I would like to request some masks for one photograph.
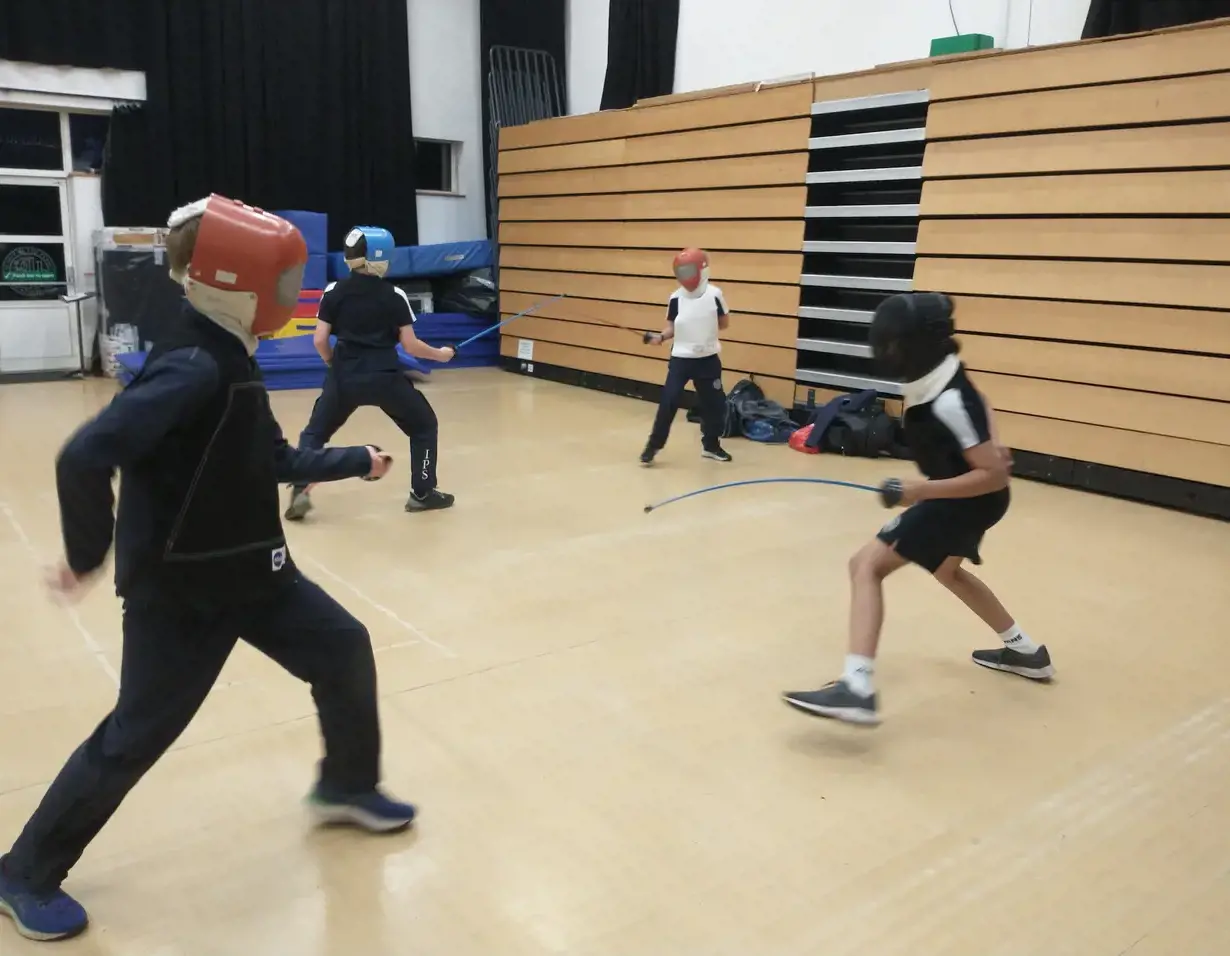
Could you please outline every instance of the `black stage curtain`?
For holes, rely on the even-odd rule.
[[[155,0],[0,0],[0,58],[53,65],[134,70],[143,70],[143,54],[148,11]]]
[[[1230,17],[1230,0],[1092,0],[1082,36],[1083,39],[1099,38],[1178,26],[1226,17]]]
[[[632,107],[639,99],[671,94],[674,90],[677,39],[680,8],[679,0],[611,0],[609,14],[607,69],[601,104],[602,110]]]
[[[156,0],[143,7],[141,67],[146,74],[147,100],[142,108],[116,110],[106,150],[102,182],[104,221],[109,225],[160,225],[174,207],[217,191],[267,209],[306,209],[329,213],[329,248],[340,249],[347,230],[360,223],[389,227],[400,246],[418,242],[406,0],[279,0],[274,4],[259,0]]]
[[[480,73],[482,104],[484,191],[489,215],[491,210],[487,186],[490,177],[491,141],[489,92],[488,88],[489,52],[492,46],[501,45],[544,51],[553,57],[560,83],[565,114],[567,109],[567,0],[480,0]]]

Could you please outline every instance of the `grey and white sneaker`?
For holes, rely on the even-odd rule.
[[[783,693],[783,700],[791,707],[814,716],[826,717],[864,726],[873,726],[880,722],[877,706],[877,694],[866,696],[854,692],[844,680],[836,680],[815,691]]]
[[[284,519],[292,521],[300,521],[314,508],[309,492],[306,488],[292,487],[291,491],[290,502],[284,514]]]
[[[1054,670],[1047,649],[1044,644],[1032,653],[1027,654],[1005,647],[972,651],[972,659],[974,663],[987,668],[1014,674],[1036,681],[1048,681],[1054,676]]]

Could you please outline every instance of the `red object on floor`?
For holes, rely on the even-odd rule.
[[[818,454],[820,449],[807,447],[805,443],[810,435],[813,427],[812,425],[807,425],[794,431],[790,436],[788,443],[791,448],[797,451],[807,454]]]

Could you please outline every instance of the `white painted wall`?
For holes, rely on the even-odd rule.
[[[567,45],[567,95],[569,112],[573,114],[595,112],[600,106],[607,64],[608,40],[608,27],[610,0],[568,0]]]
[[[419,244],[487,239],[482,152],[482,120],[479,0],[408,0],[410,70],[414,135],[418,138],[462,142],[460,161],[461,196],[418,195]]]
[[[809,74],[828,75],[870,69],[883,64],[928,57],[931,39],[955,34],[947,0],[681,0],[675,93]],[[1016,48],[1078,40],[1091,0],[951,0],[960,32],[990,34],[1000,48]],[[569,0],[569,103],[574,114],[598,110],[605,73],[609,0]]]
[[[77,278],[77,292],[93,292],[96,288],[96,268],[93,249],[93,235],[104,225],[101,198],[101,176],[93,173],[72,173],[68,180],[69,201],[73,219],[75,270]],[[98,329],[98,299],[94,298],[80,304],[82,333],[87,367],[95,355]],[[76,315],[70,311],[70,320],[72,324],[72,345],[74,362],[77,356],[76,327]]]
[[[108,113],[117,101],[144,101],[147,92],[144,73],[130,71],[89,69],[0,60],[0,104],[77,112]],[[0,372],[37,372],[78,367],[79,361],[75,310],[60,303],[41,303],[26,308],[17,303],[1,303],[0,308]],[[102,226],[101,183],[99,175],[69,173],[65,170],[38,175],[66,180],[69,212],[68,236],[75,279],[69,291],[94,291],[93,232]],[[97,329],[97,303],[93,299],[81,305],[83,339],[87,361],[94,355]]]

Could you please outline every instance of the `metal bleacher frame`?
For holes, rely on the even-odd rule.
[[[488,180],[488,226],[490,238],[496,250],[493,271],[498,279],[499,265],[499,146],[501,129],[565,115],[565,91],[554,59],[547,51],[493,44],[489,51],[486,81],[488,85],[490,145]]]
[[[799,333],[796,358],[796,383],[839,391],[875,388],[882,396],[900,396],[901,384],[874,376],[867,331],[877,303],[894,293],[912,291],[929,95],[926,89],[813,103],[810,139],[803,269],[800,279]]]

